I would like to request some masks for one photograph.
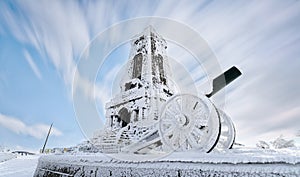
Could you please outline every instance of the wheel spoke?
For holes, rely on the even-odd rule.
[[[173,133],[174,129],[174,126],[170,125],[172,126],[167,127],[167,129],[164,129],[164,133],[165,135],[169,135]]]
[[[173,108],[170,108],[170,112],[171,111],[175,114],[177,114],[181,112],[180,107],[175,103],[174,103],[170,106]]]
[[[179,144],[178,139],[179,139],[179,135],[176,130],[173,134],[173,135],[170,139],[172,143],[173,144],[177,144],[178,145]]]
[[[181,103],[182,111],[184,111],[184,112],[188,111],[187,106],[187,104],[186,97],[181,96]]]
[[[174,120],[170,119],[162,119],[161,121],[163,125],[166,124],[174,124]]]
[[[195,127],[192,132],[197,136],[202,136],[203,134],[203,130],[205,129],[201,129],[197,127]]]
[[[198,145],[197,141],[196,141],[194,136],[192,135],[188,136],[187,137],[188,143],[189,143],[191,147],[197,147]]]
[[[186,138],[186,136],[182,133],[183,134],[179,134],[180,139],[180,143],[183,144],[185,142]]]
[[[182,108],[182,98],[180,98],[176,99],[176,101],[174,102],[174,106],[176,107],[177,111],[178,109],[181,113],[183,109]]]
[[[167,109],[165,113],[165,116],[163,116],[167,119],[172,119],[172,117],[174,117],[176,115],[175,112],[174,112],[169,109]]]

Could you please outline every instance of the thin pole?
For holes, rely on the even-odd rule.
[[[46,145],[48,140],[49,134],[50,134],[53,123],[52,123],[50,127],[45,141],[42,151],[42,153],[44,153]]]

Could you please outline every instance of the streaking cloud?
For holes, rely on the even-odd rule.
[[[24,51],[24,54],[27,61],[32,70],[36,76],[40,79],[42,79],[42,76],[40,71],[37,66],[34,62],[31,56],[28,52],[29,51]]]
[[[0,115],[0,125],[4,127],[17,134],[27,135],[33,137],[37,139],[41,139],[45,138],[49,129],[49,125],[43,124],[39,124],[27,125],[19,119],[17,118],[1,114]],[[53,127],[51,131],[51,135],[55,136],[59,136],[63,135],[61,131],[56,128]]]

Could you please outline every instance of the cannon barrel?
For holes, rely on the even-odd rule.
[[[221,74],[213,80],[213,89],[211,93],[205,95],[209,98],[215,94],[227,85],[236,79],[242,74],[240,70],[234,66],[233,66],[222,74]]]

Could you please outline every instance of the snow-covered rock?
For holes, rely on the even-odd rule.
[[[274,146],[275,149],[279,149],[288,148],[295,147],[294,140],[288,140],[284,139],[282,135],[270,143]]]
[[[255,145],[259,148],[264,149],[270,149],[270,145],[266,142],[264,141],[260,141]]]

